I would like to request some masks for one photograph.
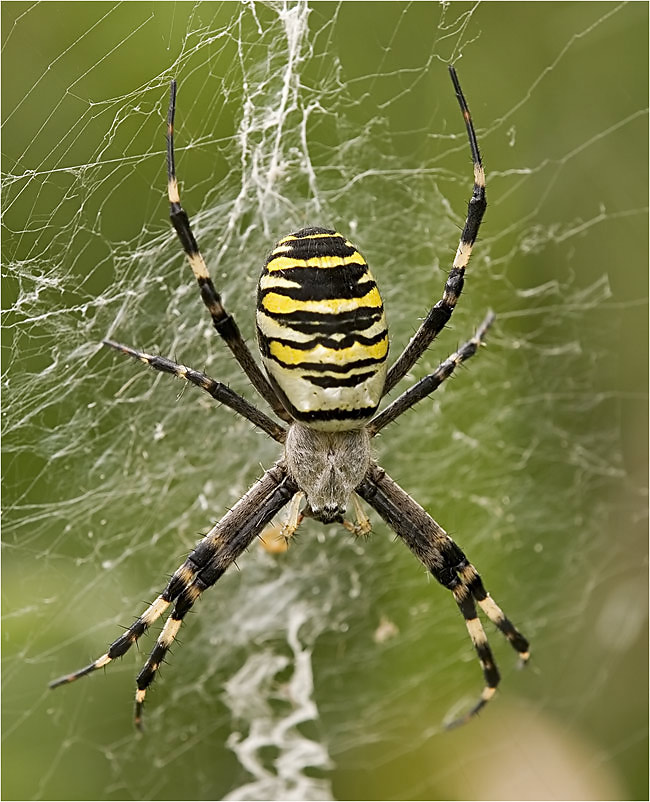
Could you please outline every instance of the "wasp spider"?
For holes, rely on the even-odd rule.
[[[358,250],[343,235],[321,227],[305,228],[281,239],[266,260],[259,282],[256,313],[258,341],[266,374],[260,369],[212,282],[180,199],[174,164],[173,131],[176,85],[171,84],[167,137],[168,191],[173,223],[215,327],[262,398],[270,405],[278,420],[273,419],[220,382],[161,356],[152,355],[106,340],[105,344],[154,368],[193,383],[283,444],[284,454],[200,542],[174,574],[165,589],[103,655],[89,665],[50,684],[53,688],[64,685],[102,668],[125,653],[171,605],[171,612],[137,680],[134,721],[140,726],[145,695],[180,628],[184,618],[202,592],[214,584],[286,504],[290,512],[281,532],[288,538],[306,515],[325,524],[339,522],[360,533],[371,529],[357,496],[372,506],[443,586],[451,591],[463,617],[482,668],[485,689],[472,709],[453,724],[467,722],[493,697],[500,677],[475,605],[495,624],[525,663],[530,646],[486,591],[479,574],[444,530],[371,459],[370,440],[412,406],[430,395],[458,366],[477,352],[494,317],[490,312],[472,337],[430,373],[377,413],[380,401],[410,370],[450,318],[463,288],[464,275],[486,206],[485,177],[472,120],[453,66],[449,70],[467,129],[474,169],[474,186],[459,244],[443,293],[397,360],[387,370],[388,336],[382,300],[370,270]],[[354,508],[356,524],[343,520],[349,504]]]

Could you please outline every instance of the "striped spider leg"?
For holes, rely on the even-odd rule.
[[[468,212],[451,270],[446,281],[442,298],[432,307],[427,316],[404,350],[389,370],[384,388],[384,395],[390,392],[419,359],[434,339],[450,319],[463,288],[465,270],[469,262],[472,251],[487,205],[485,189],[485,175],[477,140],[468,106],[464,96],[454,67],[450,64],[449,71],[466,126],[474,168],[474,185],[472,195],[468,204]]]
[[[176,94],[176,81],[172,80],[170,88],[170,98],[167,122],[167,150],[168,194],[170,205],[170,218],[200,289],[201,297],[212,318],[214,327],[226,343],[254,387],[270,406],[278,417],[286,422],[290,422],[291,418],[281,403],[266,377],[262,372],[246,344],[234,319],[226,310],[219,294],[215,288],[191,227],[189,219],[180,202],[179,188],[175,170],[174,139],[174,125]]]
[[[476,602],[484,613],[504,635],[518,654],[523,665],[529,659],[529,644],[486,591],[479,574],[460,549],[435,520],[377,465],[372,465],[363,481],[356,491],[368,504],[374,508],[439,582],[451,591],[464,619],[483,671],[485,686],[479,700],[466,714],[450,723],[448,729],[466,723],[482,709],[493,696],[499,683],[499,673],[484,631],[476,612]]]
[[[179,364],[165,357],[157,355],[152,355],[107,339],[102,343],[119,352],[145,363],[154,369],[183,379],[205,391],[218,402],[230,408],[238,414],[251,422],[279,443],[284,442],[286,435],[286,429],[227,386],[194,369]]]
[[[123,634],[112,643],[106,653],[84,668],[53,681],[49,687],[54,688],[74,681],[104,667],[116,658],[123,656],[150,626],[174,603],[173,609],[136,681],[135,710],[135,723],[140,729],[142,722],[142,711],[146,693],[177,634],[184,618],[203,591],[214,585],[227,569],[248,547],[277,512],[288,503],[297,490],[295,483],[287,474],[284,462],[279,462],[265,473],[199,543],[173,575],[166,588]]]
[[[479,347],[483,344],[486,333],[494,321],[495,315],[490,311],[471,339],[467,341],[437,367],[435,371],[421,379],[370,420],[367,427],[373,437],[387,425],[392,422],[417,403],[430,395],[453,373],[456,367],[476,354]]]

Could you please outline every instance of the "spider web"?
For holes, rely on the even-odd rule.
[[[251,3],[3,4],[3,207],[4,797],[29,799],[646,798],[645,489],[647,254],[638,250],[646,238],[647,57],[645,4]],[[497,700],[471,726],[446,734],[440,722],[469,707],[480,691],[480,672],[456,606],[378,520],[369,541],[355,540],[341,528],[305,522],[288,553],[276,557],[255,546],[198,604],[147,702],[144,738],[135,738],[130,722],[133,682],[151,638],[106,671],[51,695],[46,682],[95,658],[158,592],[202,534],[279,455],[275,444],[192,389],[107,352],[100,344],[104,336],[193,365],[256,400],[212,328],[167,218],[164,129],[169,80],[177,77],[177,168],[183,199],[215,282],[250,343],[254,341],[252,298],[262,260],[277,238],[309,224],[336,227],[351,238],[367,258],[383,293],[395,357],[444,286],[472,185],[465,129],[445,70],[455,62],[473,113],[487,169],[489,209],[454,320],[410,376],[423,376],[470,334],[489,307],[498,315],[488,346],[455,379],[381,435],[376,445],[379,462],[458,540],[500,604],[533,642],[531,670],[516,673],[511,649],[487,628],[504,680]]]

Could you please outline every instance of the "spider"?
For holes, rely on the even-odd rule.
[[[478,572],[439,524],[384,472],[371,456],[371,439],[410,408],[435,391],[457,366],[477,353],[495,316],[490,312],[470,339],[426,376],[377,413],[382,398],[403,379],[449,320],[463,288],[465,270],[486,208],[485,176],[473,123],[453,65],[448,69],[466,126],[473,163],[474,185],[458,247],[442,294],[396,361],[387,370],[388,336],[382,301],[373,277],[362,255],[343,235],[323,227],[306,228],[280,239],[264,264],[258,286],[256,321],[259,346],[265,373],[259,367],[214,286],[180,200],[174,160],[173,131],[177,84],[172,80],[167,125],[167,161],[170,216],[216,330],[225,341],[255,389],[274,411],[276,421],[220,382],[160,355],[151,355],[105,339],[104,344],[155,369],[187,380],[258,427],[284,447],[283,455],[211,529],[172,576],[165,589],[103,655],[84,668],[51,682],[53,689],[88,675],[120,657],[173,605],[172,609],[136,681],[134,723],[140,728],[145,695],[188,613],[200,595],[212,586],[286,505],[289,512],[281,533],[288,539],[306,515],[326,524],[338,522],[360,534],[371,530],[358,496],[372,507],[453,597],[463,617],[483,672],[484,688],[473,708],[447,726],[466,723],[493,698],[500,676],[476,608],[492,621],[519,655],[522,665],[529,659],[529,644],[486,591]],[[350,504],[358,521],[353,525],[343,518]]]

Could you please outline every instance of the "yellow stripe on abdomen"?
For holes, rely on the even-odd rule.
[[[309,312],[317,314],[332,314],[336,315],[343,312],[352,312],[361,307],[373,307],[378,308],[382,306],[382,301],[377,288],[373,287],[366,295],[358,299],[348,299],[334,298],[317,301],[308,300],[308,301],[294,299],[279,292],[272,292],[266,295],[262,301],[264,310],[272,314],[291,314],[295,312]]]
[[[330,348],[320,345],[308,350],[301,350],[274,341],[270,342],[270,355],[286,366],[299,366],[311,363],[318,363],[324,367],[331,363],[338,366],[347,365],[352,369],[359,360],[384,360],[388,352],[388,337],[384,336],[379,342],[372,345],[366,345],[357,342],[352,346],[340,349]]]
[[[313,257],[303,260],[299,260],[283,255],[276,256],[267,263],[266,268],[270,273],[297,267],[303,267],[334,268],[343,266],[354,263],[356,257],[322,256]]]
[[[382,300],[372,275],[363,257],[350,242],[338,233],[325,229],[305,229],[280,240],[264,265],[258,288],[257,323],[259,345],[267,372],[284,405],[296,419],[313,428],[328,430],[356,429],[374,414],[381,398],[385,381],[388,338]]]

